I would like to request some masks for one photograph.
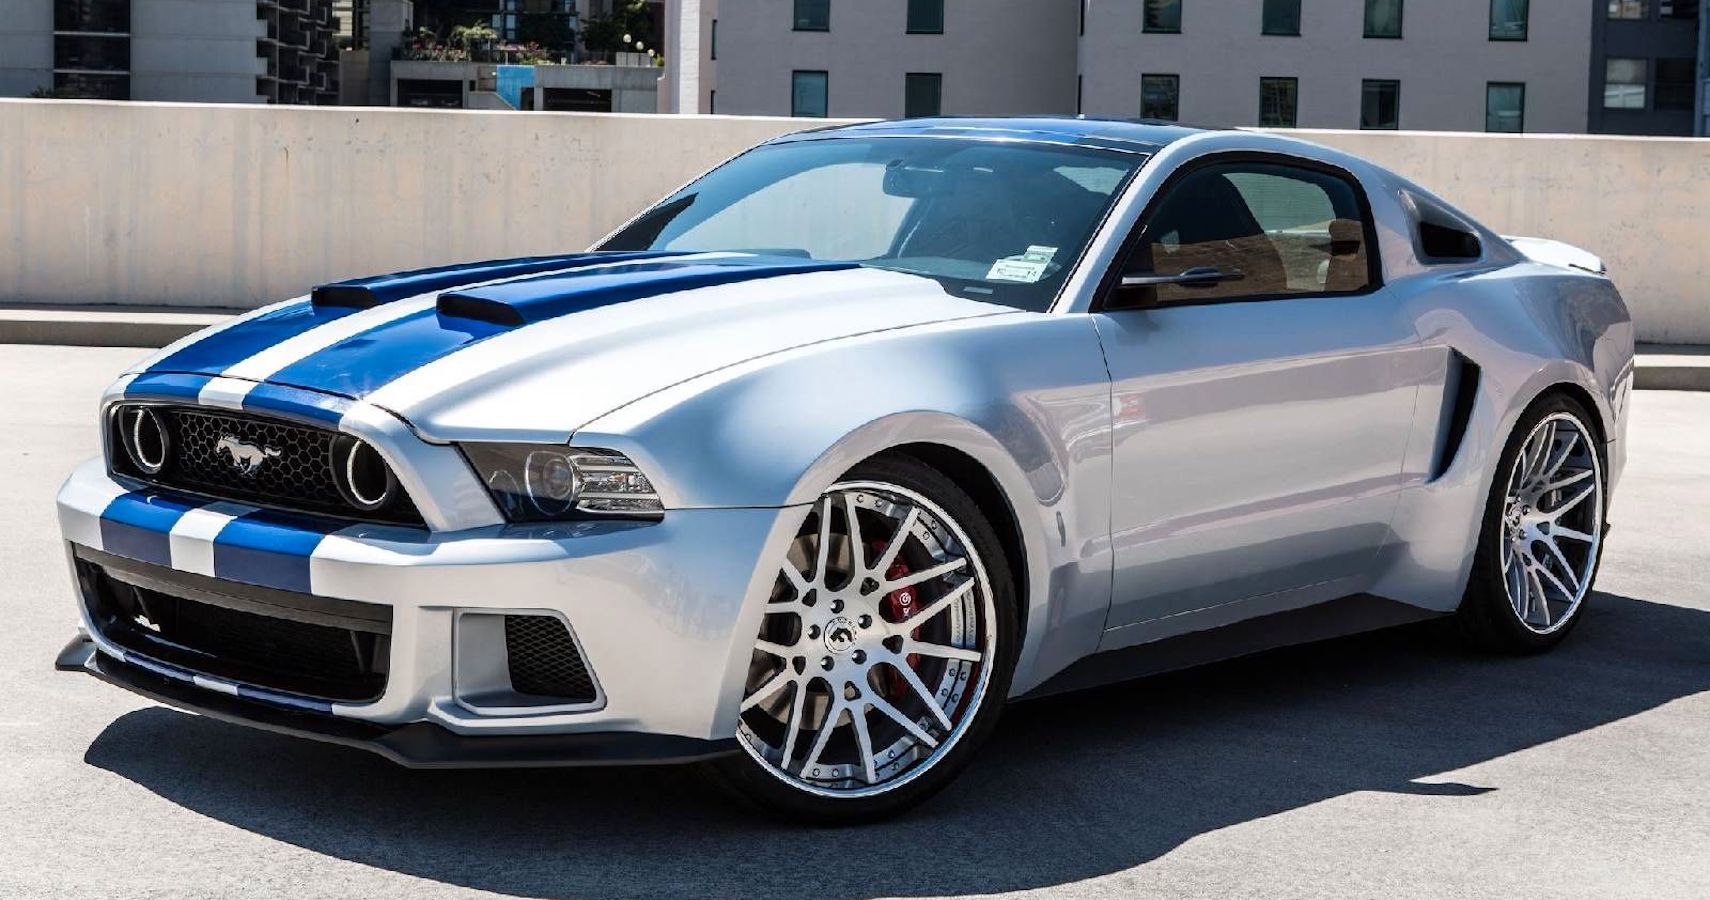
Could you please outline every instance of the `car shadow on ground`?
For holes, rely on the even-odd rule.
[[[625,895],[850,896],[981,893],[1056,885],[1120,871],[1156,858],[1197,835],[1360,790],[1470,797],[1489,787],[1416,781],[1578,733],[1710,688],[1710,613],[1600,593],[1590,602],[1577,632],[1553,654],[1524,658],[1491,658],[1467,653],[1428,626],[1390,630],[1016,706],[969,770],[945,793],[900,821],[841,831],[799,829],[765,820],[706,789],[694,770],[642,769],[431,772],[403,770],[367,753],[258,732],[161,708],[131,712],[112,723],[87,750],[86,760],[204,816],[332,857],[456,885],[528,896]]]

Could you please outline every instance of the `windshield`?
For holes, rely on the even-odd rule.
[[[991,141],[932,138],[838,138],[765,145],[736,158],[653,207],[600,247],[604,250],[736,251],[845,262],[936,278],[952,294],[1038,311],[1048,308],[1115,198],[1146,157],[1100,150]]]

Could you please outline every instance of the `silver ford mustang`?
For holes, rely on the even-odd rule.
[[[113,384],[101,408],[107,454],[77,470],[58,496],[83,626],[58,663],[174,705],[261,728],[362,747],[414,766],[530,766],[702,761],[737,792],[778,813],[819,822],[893,814],[939,790],[968,762],[1007,702],[1305,640],[1443,615],[1491,650],[1527,653],[1554,646],[1579,619],[1598,566],[1608,497],[1621,470],[1634,341],[1629,315],[1595,255],[1548,240],[1500,237],[1419,186],[1355,157],[1284,137],[1108,121],[939,119],[862,125],[786,136],[738,156],[645,211],[585,254],[476,263],[328,284],[171,345]]]

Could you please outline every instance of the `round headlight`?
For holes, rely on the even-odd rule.
[[[534,451],[528,456],[525,467],[525,487],[531,502],[541,514],[551,517],[563,515],[573,507],[580,489],[580,477],[571,461],[564,454],[551,451]]]
[[[335,483],[346,502],[363,512],[371,512],[386,506],[395,496],[397,489],[396,478],[378,451],[364,441],[348,436],[335,438],[332,455],[332,464]]]
[[[121,430],[121,441],[128,458],[141,474],[151,476],[158,474],[166,465],[171,451],[171,440],[160,414],[151,407],[139,406],[122,410],[118,418],[118,424]]]

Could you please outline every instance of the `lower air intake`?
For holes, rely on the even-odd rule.
[[[506,615],[504,624],[508,667],[513,690],[519,694],[555,698],[570,703],[589,703],[596,699],[595,686],[582,657],[564,622],[556,617],[540,615]]]

